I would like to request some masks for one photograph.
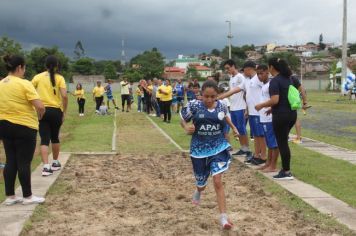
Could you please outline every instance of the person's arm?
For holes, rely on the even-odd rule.
[[[45,112],[45,108],[41,100],[39,99],[35,99],[30,101],[31,103],[35,108],[38,116],[38,120],[41,120]]]
[[[258,111],[265,107],[271,107],[277,104],[278,104],[279,100],[279,95],[272,95],[270,99],[270,100],[267,101],[256,105],[255,108]]]
[[[302,109],[307,109],[309,107],[308,104],[307,99],[306,92],[303,86],[301,84],[298,88],[299,93],[300,92],[302,99],[303,104]]]
[[[62,98],[63,110],[63,122],[66,114],[68,103],[68,98],[66,88],[60,88],[60,93]]]
[[[195,132],[195,128],[194,124],[190,124],[183,119],[182,118],[180,123],[182,128],[184,128],[185,132],[190,135],[194,133]]]
[[[229,90],[229,91],[219,95],[217,99],[220,100],[224,99],[225,98],[229,97],[234,94],[237,93],[241,92],[243,90],[239,87],[236,87]]]
[[[235,137],[239,135],[239,134],[237,129],[234,125],[231,120],[228,116],[224,117],[226,118],[226,121],[227,123],[233,131],[234,138]]]

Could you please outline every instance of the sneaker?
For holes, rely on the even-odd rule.
[[[295,178],[293,177],[291,172],[287,173],[283,170],[281,170],[277,175],[273,176],[273,179],[280,180],[292,180]]]
[[[138,112],[141,112],[139,109]]]
[[[52,163],[51,170],[53,171],[57,171],[61,169],[61,165],[59,161],[55,161]]]
[[[302,144],[302,140],[300,139],[294,139],[291,141],[295,144]]]
[[[43,168],[42,172],[42,176],[48,176],[53,174],[53,171],[49,168]]]
[[[96,110],[95,113],[99,114],[101,112],[98,110]]]
[[[265,162],[267,161],[260,158],[252,158],[251,163],[253,165],[259,165],[267,163]]]
[[[253,153],[248,151],[246,155],[244,163],[247,164],[251,164],[252,160],[253,158],[254,160],[254,155],[252,154]]]
[[[45,202],[45,198],[41,197],[37,197],[33,195],[29,198],[24,198],[22,204],[24,205],[35,204],[39,204]]]
[[[3,204],[7,206],[9,206],[14,205],[14,204],[23,202],[23,199],[19,197],[14,196],[16,197],[14,198],[9,198],[11,197],[6,198],[6,199]]]
[[[240,149],[240,150],[235,153],[231,154],[234,155],[246,155],[247,153],[247,152]]]

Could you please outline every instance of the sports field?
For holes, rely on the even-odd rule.
[[[110,156],[72,156],[62,174],[50,190],[43,205],[38,206],[31,220],[27,223],[22,235],[198,235],[355,235],[353,233],[328,216],[322,215],[296,197],[288,193],[273,183],[236,161],[232,163],[230,170],[224,176],[229,216],[236,226],[231,232],[221,231],[217,220],[218,216],[214,190],[211,181],[203,196],[201,206],[197,207],[191,204],[191,195],[194,189],[194,181],[189,157],[176,149],[150,122],[144,114],[135,112],[125,113],[119,112],[117,119],[118,131],[118,155]],[[111,117],[100,117],[87,115],[84,121],[77,121],[68,131],[67,139],[62,146],[67,150],[88,150],[109,151],[111,143],[110,125]],[[189,139],[177,123],[177,115],[171,124],[163,124],[158,118],[153,119],[184,149],[188,149]],[[293,145],[293,156],[306,155],[306,151],[300,147]],[[326,175],[320,180],[330,183],[335,176]],[[337,182],[341,190],[348,187],[346,181]],[[88,135],[82,133],[82,125],[94,133]],[[297,178],[306,176],[295,166]],[[353,105],[346,102],[343,106],[350,110]],[[319,105],[311,101],[313,109],[317,110]],[[74,120],[77,113],[74,108],[71,112]],[[310,110],[306,118],[312,115],[314,110]],[[354,193],[345,190],[346,196]],[[76,140],[77,144],[73,146],[71,140]],[[309,129],[317,134],[317,129]],[[291,165],[299,166],[298,161]],[[103,119],[103,124],[97,119]],[[325,94],[316,94],[317,97]],[[312,153],[317,158],[322,158]]]

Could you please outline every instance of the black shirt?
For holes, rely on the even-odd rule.
[[[288,93],[289,85],[294,84],[292,85],[298,89],[301,85],[299,81],[295,76],[291,76],[290,78],[285,77],[281,75],[277,75],[277,76],[273,78],[270,82],[269,88],[269,92],[270,96],[277,95],[279,95],[279,102],[275,105],[272,108],[272,114],[273,114],[295,112],[297,112],[292,110],[291,109],[288,99]]]

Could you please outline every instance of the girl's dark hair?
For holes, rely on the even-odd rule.
[[[214,74],[213,78],[216,83],[219,84],[220,80],[220,73],[218,72]]]
[[[206,91],[204,90],[208,88],[212,88],[218,93],[219,93],[219,89],[217,83],[215,81],[209,80],[207,81],[205,81],[202,86],[202,91]]]
[[[289,66],[285,60],[278,58],[274,57],[269,59],[268,64],[269,66],[273,66],[282,76],[289,78],[292,74],[291,70]]]
[[[49,71],[51,83],[52,85],[54,94],[56,95],[55,84],[56,86],[55,79],[55,73],[56,73],[58,69],[59,63],[58,59],[54,56],[53,55],[49,55],[46,59],[46,60],[45,64],[48,71]]]
[[[260,64],[257,68],[257,70],[267,71],[268,70],[268,66],[263,64],[261,66]]]
[[[22,67],[25,66],[25,61],[23,57],[22,56],[14,55],[5,55],[3,58],[3,60],[5,63],[6,70],[9,72],[15,72],[17,67],[20,66]]]
[[[80,83],[78,83],[76,87],[77,91],[78,90],[78,86],[79,86],[79,90],[82,90],[82,84]]]

